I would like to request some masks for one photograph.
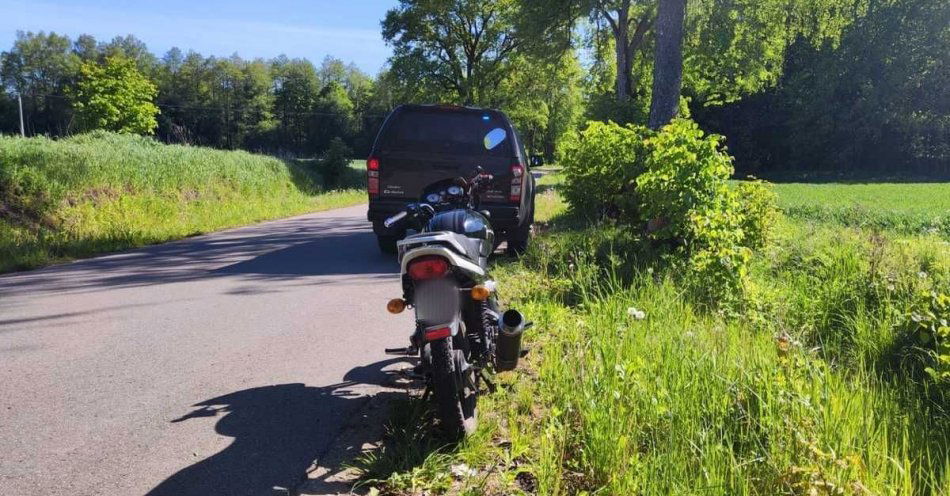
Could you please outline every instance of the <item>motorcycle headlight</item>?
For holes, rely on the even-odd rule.
[[[431,193],[433,194],[429,194],[426,198],[427,202],[432,203],[438,203],[441,199],[440,195],[435,193]]]

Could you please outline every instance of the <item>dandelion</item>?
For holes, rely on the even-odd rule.
[[[927,278],[927,273],[923,271],[921,271],[918,273],[918,277],[921,279],[923,279]]]
[[[646,313],[642,310],[640,310],[634,307],[629,307],[627,310],[627,314],[637,320],[642,320],[646,318]]]

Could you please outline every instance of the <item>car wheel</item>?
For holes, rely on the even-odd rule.
[[[377,240],[380,251],[385,254],[397,254],[397,246],[396,244],[399,238],[394,236],[387,236],[377,235]]]
[[[532,211],[523,224],[519,226],[513,231],[508,234],[507,241],[507,251],[508,255],[517,256],[525,252],[527,249],[531,233],[531,227],[533,223],[534,212]]]

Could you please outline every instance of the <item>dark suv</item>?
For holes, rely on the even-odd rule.
[[[372,223],[381,249],[385,252],[395,252],[395,242],[406,234],[388,229],[383,224],[386,218],[404,210],[407,203],[420,201],[425,187],[440,180],[469,175],[478,165],[495,177],[495,181],[482,197],[481,207],[489,212],[490,220],[499,240],[507,240],[509,253],[520,253],[527,247],[534,211],[534,180],[528,169],[528,157],[521,141],[510,121],[502,112],[488,109],[440,105],[402,105],[394,110],[386,119],[374,143],[367,164],[369,203],[368,218]]]

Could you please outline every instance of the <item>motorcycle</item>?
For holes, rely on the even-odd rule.
[[[471,177],[450,179],[437,182],[424,189],[422,202],[408,205],[405,210],[384,221],[387,228],[405,228],[410,234],[396,243],[404,297],[388,301],[387,308],[391,313],[400,313],[410,306],[415,312],[416,327],[411,337],[409,347],[385,350],[390,354],[419,357],[419,363],[411,373],[427,383],[423,397],[432,396],[440,425],[449,437],[461,438],[473,432],[477,422],[477,402],[483,385],[489,392],[496,389],[489,377],[490,373],[514,370],[522,353],[521,341],[524,330],[531,325],[518,310],[502,311],[498,302],[496,284],[488,274],[488,259],[495,247],[488,211],[479,211],[480,198],[494,178],[478,168]]]

